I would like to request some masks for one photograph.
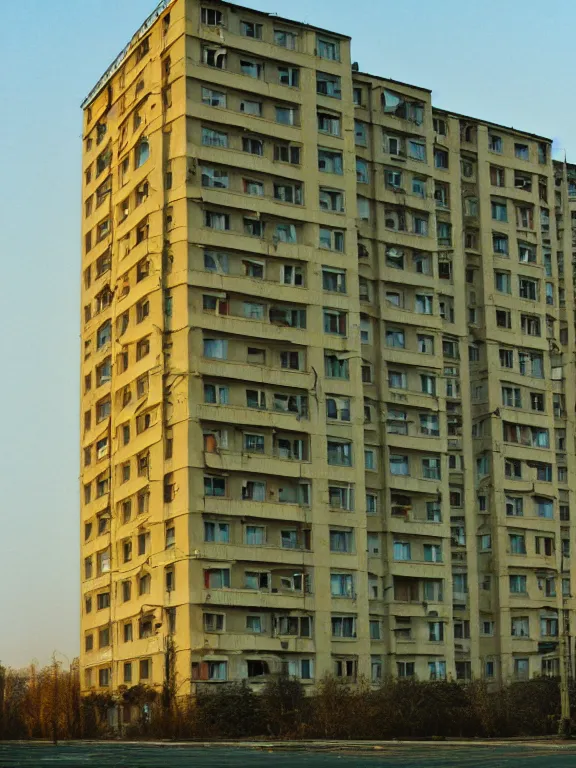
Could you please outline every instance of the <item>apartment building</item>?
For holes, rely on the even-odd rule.
[[[164,0],[89,94],[84,107],[82,318],[82,671],[85,691],[143,684],[159,686],[172,673],[180,693],[201,684],[246,679],[256,687],[282,671],[310,686],[328,672],[353,683],[363,677],[377,684],[385,675],[501,679],[558,671],[562,611],[572,610],[569,557],[574,404],[571,257],[576,185],[569,168],[552,164],[550,140],[433,108],[428,90],[358,72],[345,36],[216,0]]]

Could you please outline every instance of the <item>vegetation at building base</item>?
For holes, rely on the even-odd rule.
[[[17,671],[0,667],[0,739],[56,739],[107,738],[119,735],[110,727],[109,712],[120,709],[140,713],[132,723],[123,727],[123,736],[133,738],[204,739],[268,738],[287,739],[369,739],[532,736],[557,734],[560,715],[559,680],[548,678],[513,683],[494,690],[481,681],[466,683],[451,681],[385,680],[376,690],[366,683],[351,687],[332,677],[324,678],[313,695],[309,695],[297,680],[281,676],[270,679],[257,694],[246,684],[203,685],[195,697],[176,697],[173,686],[167,685],[160,691],[142,686],[121,689],[117,695],[97,694],[81,697],[77,664],[67,671],[54,664],[46,668]],[[576,683],[571,683],[571,700],[576,700]]]

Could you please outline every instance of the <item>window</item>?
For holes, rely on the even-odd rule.
[[[225,69],[227,57],[225,49],[216,48],[207,46],[202,46],[202,57],[203,63],[214,68]]]
[[[240,71],[245,75],[257,79],[261,78],[263,71],[264,67],[260,62],[246,59],[240,59]],[[246,111],[242,109],[242,103],[241,106],[241,111]]]
[[[423,458],[422,461],[422,467],[423,477],[426,479],[441,479],[441,463],[439,458]]]
[[[288,31],[279,29],[274,29],[274,41],[276,45],[286,48],[290,50],[296,50],[297,36],[296,34]]]
[[[344,195],[342,191],[329,189],[321,187],[319,191],[319,204],[321,210],[337,212],[344,212]]]
[[[336,136],[341,136],[341,119],[339,114],[330,113],[318,111],[317,116],[317,123],[318,131],[324,133]]]
[[[415,299],[415,312],[422,314],[433,314],[433,295],[416,294]]]
[[[532,174],[526,174],[516,171],[514,175],[514,185],[516,189],[521,189],[528,192],[532,191]]]
[[[536,263],[536,249],[534,245],[529,243],[518,241],[518,247],[519,261],[522,263]]]
[[[502,386],[502,402],[504,406],[518,408],[522,407],[521,395],[521,391],[519,387],[506,386]]]
[[[227,661],[208,661],[201,664],[197,662],[192,662],[192,679],[195,680],[218,681],[227,681]]]
[[[512,479],[522,479],[522,461],[515,459],[505,459],[505,477]]]
[[[262,616],[250,615],[246,617],[246,631],[257,634],[264,632],[264,621]]]
[[[329,504],[332,509],[339,509],[349,511],[353,511],[353,497],[354,495],[352,486],[348,485],[329,485],[328,489],[329,497]]]
[[[255,39],[262,39],[262,31],[263,27],[262,24],[252,22],[242,21],[240,23],[240,33],[244,36],[249,37]]]
[[[255,453],[264,453],[265,445],[265,441],[263,435],[244,433],[244,450],[248,452]]]
[[[444,626],[443,622],[428,622],[428,640],[431,642],[442,642],[444,639]]]
[[[345,336],[347,332],[347,313],[344,311],[332,309],[325,309],[323,311],[323,318],[324,320],[323,325],[325,333],[340,335]]]
[[[223,386],[211,384],[204,384],[204,402],[214,404],[227,405],[229,402],[229,389],[227,386]]]
[[[534,497],[534,500],[536,511],[537,516],[542,518],[553,519],[554,513],[553,502],[549,499],[541,497]],[[543,466],[549,466],[548,464]]]
[[[350,398],[346,398],[327,396],[326,401],[326,411],[328,419],[333,419],[350,422]]]
[[[224,497],[226,494],[226,482],[224,477],[210,476],[204,475],[204,492],[205,496],[220,497]]]
[[[291,243],[297,243],[297,234],[296,227],[291,224],[279,224],[276,225],[273,236],[273,240],[276,242]]]
[[[322,284],[324,290],[339,293],[346,293],[346,270],[322,266]]]
[[[276,161],[299,165],[300,161],[300,147],[289,144],[274,144],[274,160]]]
[[[262,116],[262,104],[261,102],[244,99],[240,103],[240,111],[246,114],[257,116]]]
[[[338,61],[340,60],[340,45],[338,41],[325,38],[317,37],[316,50],[318,56],[327,60]]]
[[[329,378],[343,379],[346,380],[349,378],[349,367],[348,360],[336,353],[324,352],[325,371],[325,375]]]
[[[424,215],[415,215],[412,217],[413,223],[413,230],[414,234],[422,236],[428,236],[428,218]],[[438,237],[440,242],[446,241],[446,245],[451,242],[450,225],[442,223],[438,223]]]
[[[296,125],[297,109],[290,107],[285,107],[275,106],[275,119],[277,123],[289,125]]]
[[[243,220],[243,229],[245,234],[250,236],[257,237],[262,237],[264,233],[264,229],[265,223],[259,219],[244,217]]]
[[[522,333],[533,336],[541,336],[541,322],[540,317],[531,315],[521,314],[521,329]]]
[[[490,151],[497,153],[501,153],[503,150],[503,144],[502,139],[500,136],[493,134],[489,134],[488,139],[488,147]]]
[[[227,169],[205,167],[201,167],[201,173],[202,185],[203,187],[218,188],[228,188],[229,182]]]
[[[436,148],[434,150],[434,164],[436,168],[444,169],[448,169],[449,165],[449,158],[447,150]]]
[[[201,22],[206,25],[211,26],[223,26],[223,15],[221,11],[214,9],[205,7],[201,9]]]
[[[440,436],[439,423],[439,418],[437,414],[427,413],[421,413],[419,417],[420,427],[420,434],[431,436]]]
[[[242,137],[242,150],[245,152],[256,155],[261,156],[263,155],[263,141],[259,139],[248,137]]]
[[[265,590],[270,590],[270,574],[266,572],[257,572],[245,571],[244,576],[244,589]]]
[[[514,351],[511,349],[500,348],[499,352],[499,356],[500,362],[501,367],[513,369],[514,365]]]
[[[505,187],[505,170],[506,169],[494,166],[490,166],[490,181],[492,186],[501,187]]]
[[[337,229],[328,229],[324,227],[320,227],[320,248],[326,248],[332,251],[344,252],[344,232]]]
[[[110,643],[110,630],[108,626],[99,630],[98,634],[99,642],[99,648],[109,647]]]
[[[352,444],[349,442],[339,441],[339,442],[328,440],[327,444],[328,464],[339,466],[352,466]]]
[[[524,229],[534,229],[533,220],[533,206],[516,206],[516,222],[517,228]]]
[[[495,287],[497,291],[508,294],[511,294],[511,275],[509,272],[505,272],[495,271],[494,275],[495,279]]]
[[[448,131],[447,124],[446,120],[439,118],[433,118],[433,128],[436,133],[443,136],[447,136]]]
[[[519,361],[519,368],[521,375],[534,376],[532,377],[543,378],[543,357],[541,353],[521,351],[518,353]]]
[[[202,102],[207,105],[225,108],[226,106],[226,94],[223,92],[217,91],[206,87],[202,87]]]
[[[204,570],[204,587],[210,589],[217,589],[230,587],[230,569],[224,569],[212,568]]]
[[[434,354],[434,337],[426,335],[418,334],[417,337],[418,348],[418,352],[424,354]]]
[[[227,148],[228,146],[228,134],[216,130],[203,127],[202,130],[202,145],[209,146]]]
[[[386,345],[390,347],[405,348],[405,333],[403,329],[391,328],[388,327],[386,330]]]
[[[355,141],[356,145],[367,146],[367,127],[365,123],[356,120],[354,123],[355,127]]]
[[[411,158],[417,160],[425,162],[426,160],[426,147],[425,142],[412,139],[408,140],[408,153]],[[436,156],[435,161],[436,163]]]
[[[204,541],[218,543],[229,543],[230,539],[230,527],[228,523],[220,523],[205,521],[204,524]]]
[[[436,393],[436,378],[437,377],[425,374],[420,374],[421,391],[426,394],[433,395],[437,394]]]
[[[528,145],[519,143],[514,144],[515,157],[519,159],[525,160],[529,160],[529,149]]]
[[[521,534],[509,534],[509,542],[510,550],[511,554],[522,555],[526,555],[526,547],[525,536]]]
[[[534,301],[538,301],[539,289],[538,291],[539,281],[519,276],[519,294],[521,298],[528,299]]]
[[[389,469],[392,476],[405,476],[409,475],[409,461],[407,455],[390,454],[389,461]]]
[[[412,194],[422,198],[426,198],[426,179],[414,178],[412,180]]]
[[[407,389],[407,378],[406,373],[398,371],[388,370],[388,384],[390,388],[401,389]]]
[[[324,149],[318,149],[318,166],[320,171],[333,173],[341,175],[343,172],[343,161],[341,152]]]
[[[332,632],[332,637],[345,638],[356,638],[356,624],[355,626],[356,619],[352,616],[332,616],[331,620]]]
[[[377,470],[377,450],[373,448],[365,448],[364,452],[365,460],[364,465],[367,470]]]
[[[442,555],[441,546],[436,544],[424,544],[423,546],[424,562],[442,562]]]
[[[293,370],[304,370],[304,360],[303,353],[295,351],[282,351],[280,354],[280,358],[281,368]]]
[[[385,170],[385,184],[389,187],[394,189],[398,189],[402,187],[402,175],[401,171]]]
[[[509,575],[509,586],[511,594],[527,594],[527,577],[524,575]]]
[[[341,78],[338,76],[318,71],[316,73],[316,89],[317,93],[323,95],[339,99],[341,98]]]
[[[424,106],[421,102],[409,101],[401,94],[385,89],[382,95],[382,105],[384,113],[394,115],[400,118],[407,119],[419,125],[423,124],[424,114]]]
[[[506,202],[492,201],[491,204],[491,211],[492,219],[496,221],[507,222],[507,207]]]
[[[230,230],[230,218],[229,214],[219,213],[214,211],[204,210],[204,222],[206,227],[218,230]]]
[[[106,687],[110,686],[111,678],[111,670],[108,668],[102,668],[98,670],[98,683],[99,687]]]
[[[247,525],[245,528],[245,543],[249,545],[260,546],[264,545],[266,542],[266,528],[263,526]]]
[[[499,309],[495,310],[496,319],[496,323],[497,327],[501,328],[510,329],[512,326],[511,315],[511,311],[507,310]]]
[[[110,148],[107,148],[99,155],[96,161],[96,178],[110,166],[112,158],[112,152]]]
[[[393,559],[396,561],[411,561],[411,547],[410,543],[408,543],[397,541],[393,541]]]

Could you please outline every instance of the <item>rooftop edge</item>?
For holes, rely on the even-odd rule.
[[[117,56],[85,98],[81,104],[81,108],[85,109],[98,95],[121,66],[133,45],[141,39],[149,30],[160,16],[176,0],[161,0],[159,4],[139,28],[127,44]],[[212,0],[212,2],[222,5],[241,9],[257,15],[276,19],[280,22],[284,22],[331,35],[342,39],[351,40],[350,36],[283,17],[276,14],[258,10],[224,0]]]

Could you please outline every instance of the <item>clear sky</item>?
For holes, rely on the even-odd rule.
[[[20,666],[35,658],[44,663],[55,649],[71,658],[78,653],[79,565],[79,532],[78,495],[80,202],[81,100],[157,3],[150,0],[3,0],[0,30],[0,238],[0,307],[4,330],[0,335],[0,596],[0,662]],[[567,0],[485,0],[467,3],[457,0],[253,0],[252,7],[352,35],[353,55],[361,70],[433,89],[434,105],[554,138],[562,156],[566,148],[569,160],[576,161],[575,103],[570,79],[574,71],[572,34],[576,26],[576,3]]]

